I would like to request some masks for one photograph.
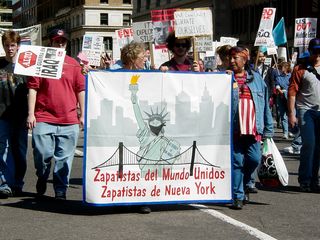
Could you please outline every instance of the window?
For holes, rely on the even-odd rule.
[[[131,0],[123,0],[123,4],[130,4],[131,6]]]
[[[100,4],[108,4],[108,0],[100,0]]]
[[[130,26],[131,24],[131,15],[129,14],[123,14],[123,26]]]
[[[146,9],[149,10],[150,8],[150,0],[146,0]]]
[[[139,13],[141,10],[141,0],[137,0],[137,12]]]
[[[108,25],[108,14],[106,13],[101,13],[100,16],[100,24],[103,25]]]
[[[113,47],[112,48],[113,44],[113,40],[112,37],[103,37],[103,42],[105,49],[105,51],[112,51]]]
[[[156,7],[159,7],[161,2],[161,0],[156,0]]]

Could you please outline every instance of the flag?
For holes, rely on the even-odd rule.
[[[285,29],[284,18],[282,17],[276,26],[273,30],[273,34],[275,45],[278,46],[283,44],[287,42],[286,31]]]

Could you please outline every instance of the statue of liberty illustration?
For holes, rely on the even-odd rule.
[[[158,176],[162,176],[162,169],[171,167],[174,163],[180,156],[180,152],[181,148],[179,143],[173,139],[164,136],[164,129],[166,122],[170,119],[165,119],[168,113],[164,107],[159,113],[158,108],[154,111],[151,106],[151,112],[149,113],[145,112],[148,118],[144,119],[139,107],[137,95],[138,89],[138,85],[137,83],[140,76],[139,75],[135,75],[131,77],[131,82],[129,86],[129,90],[131,91],[131,99],[135,116],[138,126],[138,130],[136,135],[140,143],[140,147],[137,153],[137,161],[139,162],[139,166],[141,170],[142,177],[145,177],[145,174],[149,171],[157,171]]]

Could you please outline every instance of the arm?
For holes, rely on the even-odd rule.
[[[36,119],[34,114],[35,110],[35,106],[37,94],[37,91],[34,89],[29,89],[28,96],[28,113],[27,122],[27,126],[29,129],[33,129],[36,125]]]
[[[294,127],[297,122],[295,111],[295,101],[296,97],[294,96],[290,96],[289,95],[287,104],[288,108],[288,119],[289,125],[292,129]]]
[[[81,128],[85,127],[84,126],[84,101],[85,91],[82,91],[78,93],[78,99],[80,110],[80,114],[79,119]]]

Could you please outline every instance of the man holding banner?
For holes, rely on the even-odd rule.
[[[6,198],[13,195],[17,196],[22,194],[22,189],[24,184],[23,180],[26,172],[27,163],[26,159],[27,153],[28,132],[25,123],[27,116],[27,95],[26,78],[19,75],[13,75],[13,71],[21,38],[17,32],[11,31],[5,31],[2,36],[2,42],[6,56],[0,60],[0,72],[1,76],[0,83],[0,164],[0,198]]]
[[[32,135],[34,159],[38,178],[36,186],[37,196],[45,195],[47,182],[50,172],[51,160],[54,157],[55,163],[53,174],[53,184],[56,200],[66,200],[66,193],[69,181],[74,154],[79,132],[79,122],[83,126],[84,116],[84,96],[85,84],[84,77],[81,73],[81,68],[78,62],[67,55],[64,60],[62,75],[60,79],[56,79],[40,77],[31,77],[28,81],[29,94],[28,99],[29,109],[29,113],[27,121],[28,128],[33,130]],[[61,29],[55,29],[49,35],[52,47],[66,49],[68,39],[66,33]],[[78,103],[80,107],[80,116],[78,116],[77,107]]]

